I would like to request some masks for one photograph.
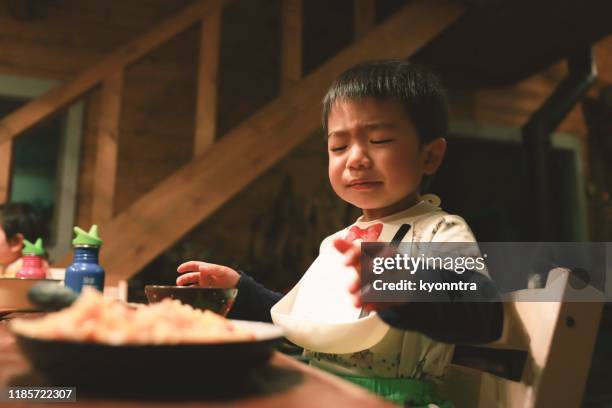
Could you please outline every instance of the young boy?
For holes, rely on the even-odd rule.
[[[420,196],[421,185],[440,168],[445,152],[448,120],[446,98],[436,77],[400,59],[363,63],[342,73],[331,86],[323,101],[323,126],[328,139],[329,178],[333,188],[340,198],[362,209],[363,214],[353,225],[326,238],[321,245],[322,250],[331,246],[344,253],[346,263],[358,270],[362,241],[441,242],[476,242],[463,218],[442,212],[437,196]],[[313,364],[342,376],[396,402],[408,402],[415,406],[437,403],[442,406],[453,406],[436,398],[434,383],[441,380],[453,354],[453,346],[447,343],[493,341],[501,335],[502,309],[500,303],[447,303],[406,302],[399,304],[383,303],[366,305],[366,309],[376,310],[383,321],[392,327],[378,344],[357,353],[343,354],[316,353],[305,349],[305,354]],[[203,286],[239,288],[239,294],[230,317],[255,320],[270,321],[270,308],[283,296],[266,289],[247,276],[222,265],[192,261],[179,265],[178,272],[185,273],[176,280],[179,285],[196,282]],[[353,294],[356,306],[361,306],[361,285],[358,272],[349,290]],[[475,273],[472,278],[484,286],[488,285],[487,276]]]
[[[30,205],[22,203],[5,203],[0,205],[0,277],[10,278],[15,277],[16,273],[20,270],[22,265],[21,258],[21,252],[24,245],[23,240],[27,239],[33,242],[42,236],[42,229],[38,218],[35,211]]]

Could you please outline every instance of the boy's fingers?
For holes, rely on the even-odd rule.
[[[199,272],[189,272],[191,273],[186,273],[180,276],[176,279],[176,284],[179,286],[183,286],[194,283],[199,283],[200,279],[200,275]]]
[[[359,243],[351,242],[344,239],[338,238],[333,243],[336,249],[341,253],[345,254],[345,264],[347,265],[358,266],[360,260],[361,254],[361,247]]]
[[[352,242],[346,240],[341,238],[338,238],[333,241],[333,243],[336,249],[342,253],[344,253],[348,250],[353,247],[353,246]]]
[[[223,266],[215,264],[211,264],[202,262],[198,267],[198,271],[204,276],[210,277],[217,276],[223,276],[227,272],[227,268]]]
[[[357,248],[352,248],[345,253],[345,265],[358,267],[360,262],[361,252],[361,250]]]
[[[222,275],[225,271],[224,267],[220,265],[199,261],[190,261],[180,265],[177,269],[177,273],[194,272],[198,272],[202,273],[207,276],[210,275]]]
[[[363,307],[366,312],[368,312],[380,310],[384,308],[381,303],[368,303],[363,306]]]
[[[178,266],[177,271],[178,273],[191,272],[197,271],[199,270],[199,266],[205,262],[197,261],[188,261]]]
[[[349,284],[348,289],[351,294],[353,294],[359,291],[361,287],[361,279],[358,277],[357,277]]]

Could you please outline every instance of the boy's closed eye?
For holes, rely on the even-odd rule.
[[[392,138],[387,138],[385,139],[370,140],[370,143],[373,144],[381,144],[390,143],[396,140]]]
[[[345,145],[340,146],[330,147],[330,151],[334,152],[338,152],[343,150],[346,149],[347,146]]]
[[[375,144],[377,145],[390,143],[396,140],[393,138],[386,138],[384,139],[373,139],[369,141],[371,144]],[[338,146],[332,146],[330,147],[330,151],[335,152],[339,152],[347,148],[347,145],[342,145]]]

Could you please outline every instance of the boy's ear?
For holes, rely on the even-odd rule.
[[[24,239],[24,235],[20,233],[17,233],[14,237],[10,239],[8,243],[10,252],[15,253],[21,253],[22,250],[24,245],[23,243]]]
[[[442,162],[447,148],[447,144],[446,139],[441,137],[435,139],[423,147],[423,153],[424,157],[423,164],[423,173],[427,175],[431,175],[435,173],[440,166]]]

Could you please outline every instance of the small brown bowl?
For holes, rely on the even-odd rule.
[[[238,293],[238,289],[232,288],[205,288],[193,286],[174,286],[146,285],[145,292],[149,303],[157,303],[167,298],[179,300],[182,303],[190,305],[197,309],[210,310],[225,317],[230,310]]]

